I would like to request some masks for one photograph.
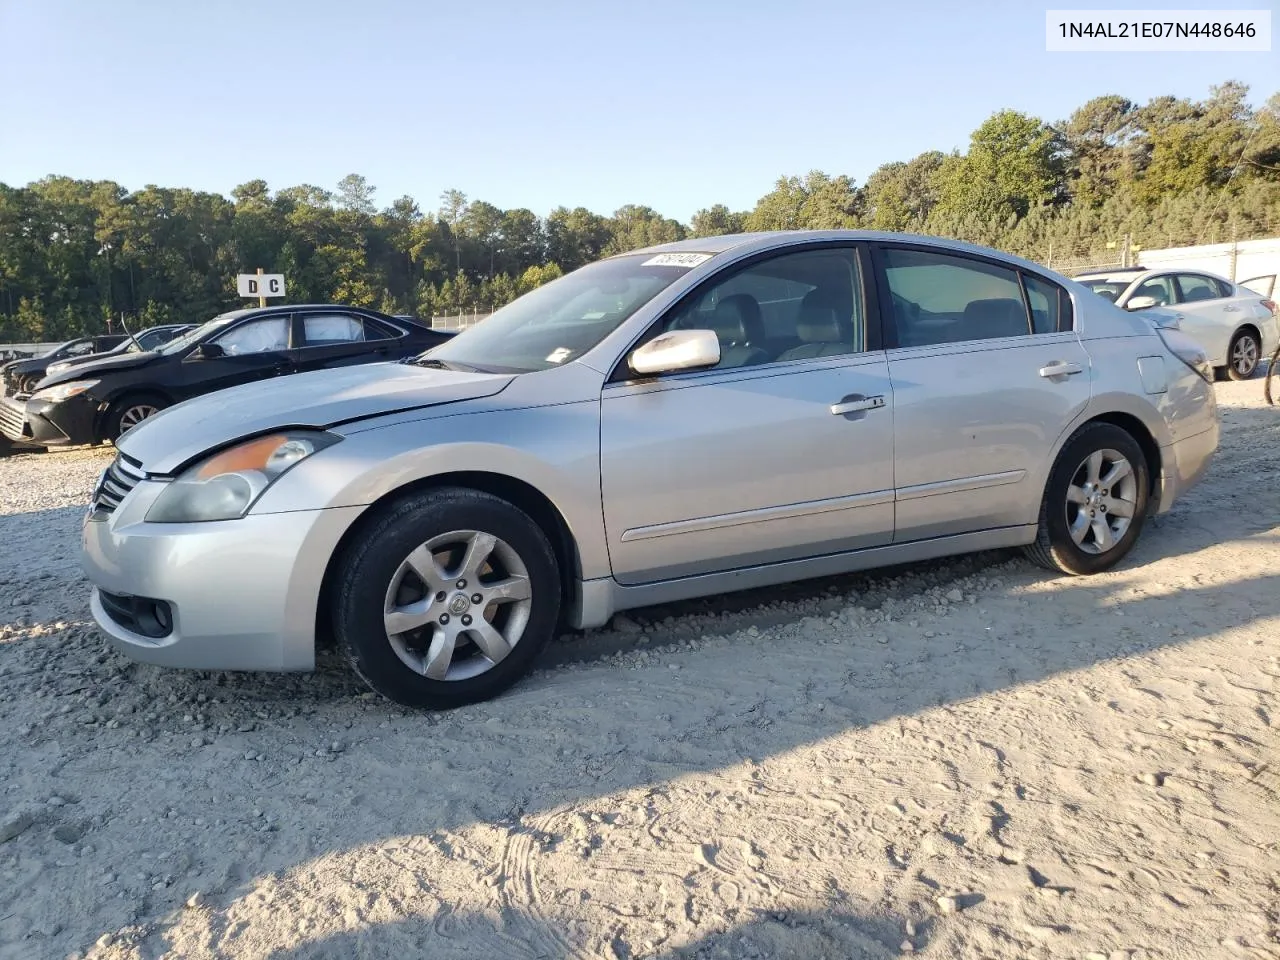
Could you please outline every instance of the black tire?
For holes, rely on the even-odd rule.
[[[1258,335],[1251,330],[1243,329],[1236,332],[1229,345],[1227,357],[1228,363],[1225,369],[1228,377],[1235,382],[1250,379],[1257,370],[1261,357],[1261,344]],[[1253,349],[1246,351],[1245,357],[1237,358],[1237,350],[1247,341]]]
[[[1147,512],[1150,492],[1150,469],[1141,447],[1128,432],[1112,424],[1094,422],[1082,426],[1064,445],[1050,474],[1040,511],[1037,540],[1025,549],[1026,556],[1035,563],[1050,570],[1075,575],[1097,574],[1114,567],[1129,551],[1138,538]],[[1131,516],[1127,529],[1110,548],[1100,553],[1090,552],[1074,541],[1069,528],[1068,489],[1085,463],[1095,452],[1115,450],[1129,462],[1136,485]]]
[[[339,561],[330,608],[336,645],[353,670],[376,692],[407,707],[446,709],[493,698],[527,674],[541,649],[555,632],[560,618],[561,572],[546,533],[524,512],[505,500],[479,491],[458,487],[433,489],[404,496],[370,518]],[[384,624],[383,613],[387,592],[402,562],[416,549],[435,537],[457,530],[473,530],[494,535],[515,551],[527,571],[531,595],[527,624],[508,654],[479,675],[462,679],[436,680],[410,668],[396,651]]]
[[[98,442],[109,440],[114,443],[131,426],[137,424],[128,422],[127,418],[133,412],[142,407],[152,408],[153,415],[171,404],[162,397],[152,394],[131,394],[116,400],[111,406],[102,422],[101,437],[95,438]]]

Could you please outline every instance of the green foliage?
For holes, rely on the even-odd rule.
[[[542,217],[525,208],[505,210],[452,189],[442,192],[435,212],[425,214],[412,197],[400,197],[379,212],[375,187],[353,172],[330,191],[308,183],[273,191],[264,180],[250,180],[224,195],[149,185],[131,193],[116,183],[51,176],[19,188],[0,183],[0,341],[41,341],[100,331],[123,314],[133,329],[161,322],[197,322],[242,303],[234,292],[234,275],[259,268],[285,274],[292,302],[336,301],[426,315],[488,310],[597,258],[687,237],[708,237],[752,230],[855,227],[958,237],[1041,259],[1097,250],[1127,234],[1144,247],[1275,234],[1280,226],[1280,93],[1253,109],[1244,85],[1228,81],[1200,101],[1163,96],[1141,105],[1117,94],[1095,97],[1057,124],[1010,110],[997,111],[973,132],[966,152],[929,151],[878,167],[861,186],[845,175],[782,176],[749,212],[712,204],[693,215],[690,228],[646,206],[630,204],[605,217],[584,208],[558,207]]]

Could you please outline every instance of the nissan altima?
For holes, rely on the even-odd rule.
[[[92,614],[117,648],[133,658],[167,666],[225,670],[306,670],[314,667],[317,637],[332,637],[353,669],[375,690],[403,704],[442,708],[495,696],[529,671],[543,645],[560,627],[596,628],[628,608],[975,550],[1020,547],[1038,564],[1069,575],[1103,572],[1126,557],[1149,516],[1165,512],[1211,463],[1219,433],[1208,357],[1178,330],[1159,328],[1036,264],[958,242],[911,236],[841,231],[737,235],[685,241],[606,258],[526,294],[468,331],[405,362],[354,366],[259,382],[177,404],[122,435],[83,523],[83,564],[92,583]]]

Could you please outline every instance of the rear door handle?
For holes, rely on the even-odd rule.
[[[1039,369],[1039,376],[1043,378],[1051,378],[1061,376],[1073,375],[1083,373],[1083,368],[1080,364],[1061,361],[1056,361]]]
[[[844,398],[839,402],[830,406],[830,412],[834,415],[843,415],[885,407],[885,399],[883,395],[868,397],[861,395],[851,395]]]

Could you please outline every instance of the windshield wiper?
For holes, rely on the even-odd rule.
[[[461,372],[481,372],[479,368],[471,365],[442,360],[437,358],[417,356],[406,358],[403,362],[430,368],[456,371]]]

